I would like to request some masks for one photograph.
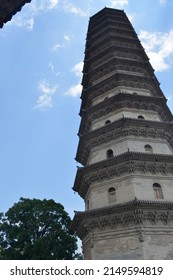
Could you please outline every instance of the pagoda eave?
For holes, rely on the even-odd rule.
[[[131,136],[136,137],[145,137],[143,138],[150,137],[155,139],[156,137],[162,139],[166,139],[173,149],[173,131],[172,133],[173,123],[168,123],[155,121],[138,119],[126,118],[124,117],[108,125],[104,125],[103,127],[96,129],[84,135],[80,136],[79,144],[76,155],[76,161],[80,162],[81,164],[86,165],[87,161],[87,157],[91,148],[93,148],[99,145],[102,145],[112,140]]]
[[[173,176],[173,155],[158,154],[154,154],[135,152],[129,151],[119,155],[112,158],[103,160],[78,169],[77,171],[73,189],[76,192],[84,199],[87,193],[88,189],[91,184],[95,182],[99,182],[116,177],[120,177],[126,175],[138,175],[148,173],[153,175],[158,174],[162,174],[162,176],[168,175]]]
[[[11,1],[9,0],[3,1],[5,0],[0,0],[0,27],[2,28],[5,23],[11,20],[14,15],[21,10],[24,5],[31,2],[31,0],[15,0]]]
[[[165,201],[157,200],[159,201],[147,200],[139,200],[135,198],[134,200],[122,203],[118,203],[111,206],[96,209],[82,212],[76,212],[71,226],[72,229],[77,232],[78,236],[82,239],[91,231],[95,228],[101,229],[106,226],[111,228],[116,227],[119,225],[123,226],[132,223],[136,226],[145,226],[145,222],[149,222],[149,224],[157,224],[159,222],[163,223],[163,225],[169,225],[169,223],[173,221],[173,201]]]
[[[119,93],[114,96],[107,99],[100,103],[88,108],[87,110],[83,110],[82,113],[82,117],[83,117],[80,125],[79,132],[82,135],[87,133],[89,129],[90,125],[93,120],[116,110],[123,108],[129,107],[134,109],[143,110],[153,110],[163,117],[163,118],[165,122],[169,122],[173,121],[173,116],[171,112],[167,106],[165,101],[163,102],[163,97],[149,96],[135,95],[123,93]],[[104,111],[103,108],[103,102],[104,104]]]

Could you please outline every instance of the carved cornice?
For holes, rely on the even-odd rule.
[[[152,121],[136,119],[127,118],[123,118],[114,122],[92,131],[80,137],[76,158],[77,161],[84,165],[86,165],[89,153],[92,148],[97,147],[110,142],[110,141],[119,139],[125,137],[131,136],[138,137],[158,139],[163,139],[167,140],[169,144],[173,147],[173,123],[168,123]]]
[[[100,52],[96,52],[95,50],[95,55],[90,54],[90,56],[91,58],[87,60],[86,65],[89,66],[85,69],[85,73],[89,72],[90,71],[98,69],[98,68],[106,63],[110,57],[114,58],[113,64],[114,62],[115,66],[114,64],[115,67],[117,63],[125,64],[129,63],[131,66],[131,61],[129,60],[118,57],[115,55],[117,50],[121,51],[124,50],[124,52],[130,52],[131,50],[136,51],[138,48],[138,52],[140,49],[136,45],[127,43],[116,42],[114,45],[112,41],[109,47],[107,47],[104,51],[103,47],[101,50],[103,50]],[[135,60],[133,61],[134,65],[138,63],[139,64],[144,64],[147,62]]]
[[[144,77],[127,74],[121,73],[114,73],[113,75],[109,76],[103,80],[91,87],[86,89],[83,89],[81,99],[82,97],[82,109],[89,109],[92,105],[92,100],[97,97],[100,96],[100,97],[104,94],[110,91],[112,91],[118,87],[122,87],[131,88],[137,88],[141,89],[148,90],[150,91],[152,96],[162,97],[162,98],[166,100],[165,96],[164,95],[159,86],[157,79],[153,76],[153,78]]]
[[[163,176],[169,175],[173,176],[173,155],[149,154],[145,153],[131,152],[126,153],[122,154],[109,159],[104,160],[87,166],[78,168],[74,184],[73,190],[77,192],[83,198],[84,198],[91,184],[99,182],[102,182],[107,180],[125,175],[142,174],[148,173],[153,175],[157,174],[161,174]]]
[[[138,40],[138,39],[134,30],[128,29],[118,28],[109,24],[108,24],[105,29],[102,29],[102,32],[98,33],[97,32],[95,36],[93,36],[92,40],[87,40],[87,47],[94,47],[101,42],[106,38],[109,40],[115,37],[116,38],[127,38],[131,40]]]
[[[110,18],[112,15],[114,19],[116,16],[116,20],[122,23],[130,23],[126,15],[123,10],[122,10],[107,8],[106,7],[91,17],[89,23],[88,32],[93,29],[94,29],[95,24],[100,26],[101,23],[107,19],[105,18]]]
[[[31,0],[0,0],[0,27],[2,27],[6,22],[10,21],[13,16],[19,11],[20,11],[23,6],[27,3],[31,2]]]
[[[98,97],[96,96],[100,96],[106,92],[113,89],[118,86],[136,87],[137,88],[150,89],[154,96],[159,96],[163,97],[163,93],[159,87],[158,83],[156,83],[154,77],[152,80],[151,78],[138,76],[136,77],[126,73],[116,73],[109,77],[103,81],[93,86],[83,89],[85,90],[85,94],[89,94],[88,98],[92,100],[92,99]]]
[[[132,55],[135,55],[135,53],[139,56],[139,60],[149,60],[141,45],[139,40],[137,38],[125,37],[119,37],[117,33],[117,35],[109,34],[109,32],[108,32],[103,36],[99,39],[99,40],[95,42],[95,44],[90,45],[90,43],[86,43],[85,58],[85,63],[87,59],[88,60],[90,60],[86,62],[92,63],[95,57],[101,54],[106,50],[104,49],[110,50],[110,46],[112,46],[111,52],[114,56],[116,55],[116,51],[119,51],[120,53],[117,54],[117,58],[119,55],[124,57],[125,53],[123,56],[123,51],[127,51],[128,52],[130,57],[132,58]],[[122,55],[120,55],[121,51],[122,51]]]
[[[107,57],[110,56],[109,53],[106,53],[106,60],[104,56],[103,57],[99,59],[94,61],[95,67],[97,67],[93,69],[86,74],[87,73],[84,73],[82,81],[82,85],[86,88],[93,83],[98,83],[100,79],[106,79],[107,75],[113,75],[117,70],[117,73],[125,72],[128,73],[129,71],[129,75],[134,75],[135,72],[135,76],[143,76],[152,78],[155,77],[154,74],[153,70],[150,66],[150,64],[146,64],[145,62],[139,61],[134,61],[133,65],[132,66],[131,61],[125,59],[112,57]],[[92,65],[93,67],[93,64],[91,64],[90,69]]]
[[[85,73],[103,63],[108,59],[111,57],[115,57],[115,51],[119,50],[120,51],[124,50],[124,51],[133,53],[136,51],[141,54],[143,54],[141,52],[143,49],[141,45],[138,41],[133,41],[135,40],[129,42],[129,40],[120,38],[118,40],[110,36],[110,40],[104,40],[103,44],[98,44],[96,49],[95,47],[94,47],[90,49],[86,48],[85,52],[84,67],[84,71]]]
[[[115,228],[119,225],[125,226],[132,225],[141,225],[141,227],[145,222],[149,222],[153,226],[159,222],[162,222],[163,226],[169,225],[173,220],[173,202],[169,201],[149,201],[139,200],[135,199],[135,200],[128,202],[117,204],[103,208],[82,212],[76,212],[71,226],[74,231],[76,231],[78,236],[82,239],[94,229],[96,228],[102,230],[106,227]]]
[[[88,30],[87,36],[87,40],[89,40],[96,36],[98,35],[96,34],[102,33],[102,30],[106,29],[108,25],[109,26],[113,26],[121,30],[132,30],[131,26],[126,22],[127,23],[121,22],[121,25],[119,20],[118,22],[117,19],[115,17],[111,18],[110,17],[104,21],[103,22],[103,18],[99,26],[98,25],[94,27],[89,31]]]
[[[163,121],[167,122],[168,121],[172,121],[173,117],[171,112],[168,107],[163,98],[150,96],[135,95],[123,93],[120,93],[116,95],[103,101],[96,105],[89,108],[90,109],[84,110],[82,112],[82,118],[79,131],[79,134],[85,134],[89,131],[90,127],[92,121],[96,119],[106,115],[112,112],[115,112],[121,108],[127,108],[143,110],[156,112],[159,114]]]

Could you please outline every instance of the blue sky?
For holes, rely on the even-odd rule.
[[[77,164],[74,160],[78,142],[77,134],[80,120],[78,113],[80,108],[81,80],[81,73],[83,64],[85,41],[89,17],[106,6],[124,10],[129,17],[149,57],[163,91],[168,100],[169,107],[173,112],[173,94],[172,90],[173,70],[173,0],[167,0],[111,0],[86,0],[33,0],[30,4],[25,5],[20,13],[16,14],[10,22],[4,25],[0,32],[0,94],[1,98],[0,107],[0,129],[1,133],[0,144],[0,212],[6,211],[21,197],[47,199],[51,198],[63,204],[67,212],[73,217],[73,210],[84,210],[83,200],[76,194],[72,190]]]

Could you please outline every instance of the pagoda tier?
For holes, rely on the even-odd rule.
[[[160,201],[152,201],[139,200],[135,198],[134,200],[127,202],[114,205],[85,212],[76,212],[76,216],[72,226],[77,230],[78,236],[82,239],[86,238],[93,228],[98,228],[100,234],[102,233],[103,229],[107,227],[108,234],[109,232],[109,227],[114,228],[114,233],[117,237],[122,229],[126,235],[125,231],[129,228],[127,233],[131,232],[131,234],[138,235],[140,242],[143,242],[145,233],[144,228],[147,227],[151,234],[157,233],[160,225],[161,224],[167,227],[168,233],[170,229],[169,223],[173,224],[173,201],[167,201],[166,202]],[[140,225],[141,226],[136,233],[136,227]],[[154,224],[156,226],[153,232],[153,226],[151,230],[151,228]],[[162,227],[159,228],[162,230]],[[121,260],[121,253],[120,258]]]
[[[121,109],[126,108],[130,108],[128,109],[134,111],[133,117],[137,117],[142,114],[147,114],[147,118],[150,120],[149,114],[146,113],[152,112],[154,113],[156,112],[160,117],[159,121],[169,122],[173,122],[173,117],[171,112],[167,106],[164,98],[160,97],[156,97],[150,96],[140,95],[124,93],[118,93],[110,98],[103,99],[103,101],[93,106],[86,110],[82,110],[82,118],[79,130],[79,134],[80,136],[89,132],[91,125],[93,121],[100,118],[104,116],[106,121],[111,113],[111,111],[115,115],[114,119],[116,120],[116,112]],[[130,112],[129,114],[127,109],[126,117],[130,117]],[[104,124],[104,120],[103,122],[102,127]]]
[[[118,57],[113,57],[103,62],[103,63],[100,68],[100,64],[94,68],[84,74],[83,77],[82,84],[85,89],[89,88],[93,85],[97,83],[98,84],[101,80],[106,78],[108,74],[110,76],[111,76],[116,73],[133,75],[141,77],[145,77],[153,79],[154,78],[157,85],[159,85],[158,81],[157,80],[154,75],[154,72],[150,64],[147,63],[143,61],[139,61],[135,60],[134,61],[132,66],[131,61],[127,60],[124,60]]]
[[[117,140],[121,141],[125,137],[134,137],[135,139],[140,138],[140,141],[146,141],[146,139],[158,139],[155,141],[164,140],[173,148],[173,124],[168,122],[161,122],[148,120],[138,119],[134,119],[124,117],[112,123],[111,122],[90,132],[80,137],[76,158],[75,159],[83,165],[87,165],[87,160],[89,156],[91,149],[104,145],[112,141],[116,141]],[[163,154],[165,151],[163,148]]]
[[[75,191],[84,199],[91,184],[95,183],[99,183],[108,180],[126,175],[141,175],[142,178],[144,174],[164,176],[171,176],[171,180],[172,182],[173,170],[173,154],[169,155],[161,154],[153,154],[138,152],[133,152],[129,151],[127,152],[113,157],[109,159],[103,160],[85,167],[79,167],[77,172],[73,189]],[[151,197],[149,193],[147,198]],[[173,196],[173,188],[171,192]],[[139,194],[140,197],[140,191]]]
[[[102,100],[107,97],[110,97],[116,94],[119,89],[119,92],[124,91],[128,91],[132,93],[136,93],[140,95],[144,94],[154,96],[159,96],[165,98],[161,89],[160,90],[160,85],[157,79],[153,73],[151,75],[151,67],[148,67],[146,64],[135,61],[134,60],[133,65],[129,60],[124,63],[121,59],[112,59],[111,61],[107,61],[107,67],[103,67],[90,74],[84,74],[82,83],[83,87],[82,96],[81,94],[82,103],[80,113],[84,109],[91,107],[95,102],[100,102],[96,100]],[[100,99],[97,98],[100,97]]]

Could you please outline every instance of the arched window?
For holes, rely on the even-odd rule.
[[[105,123],[105,125],[110,124],[112,122],[110,120],[106,120]]]
[[[144,116],[140,115],[139,114],[138,119],[145,119]]]
[[[147,144],[147,145],[144,146],[145,150],[145,152],[149,153],[153,153],[153,150],[151,146]]]
[[[156,183],[153,184],[153,188],[154,194],[156,199],[163,199],[163,194],[162,189],[160,184]]]
[[[106,152],[107,158],[111,158],[115,155],[113,155],[113,150],[112,151],[111,149],[107,150],[107,154]]]
[[[110,187],[108,190],[108,201],[109,203],[117,201],[116,200],[116,191],[114,187]]]

